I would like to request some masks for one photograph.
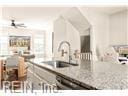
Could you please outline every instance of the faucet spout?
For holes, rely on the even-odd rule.
[[[69,63],[71,63],[71,50],[70,43],[67,41],[62,41],[59,45],[58,49],[58,53],[61,49],[61,47],[63,44],[67,44],[69,47]]]

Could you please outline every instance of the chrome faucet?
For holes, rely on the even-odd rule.
[[[71,58],[72,60],[71,55],[71,48],[70,43],[66,41],[62,41],[59,46],[58,51],[58,52],[61,51],[61,47],[65,42],[69,47],[69,63],[71,63]]]

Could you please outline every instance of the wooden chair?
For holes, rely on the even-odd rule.
[[[0,87],[3,79],[3,62],[4,61],[0,60]]]
[[[11,88],[16,89],[17,89],[21,87],[20,84],[21,86],[21,81],[25,81],[27,78],[27,68],[28,68],[25,63],[25,61],[23,57],[19,57],[18,71],[18,80],[16,81],[12,81],[13,83],[13,87]]]
[[[23,79],[21,80],[26,80],[27,74],[27,68],[28,68],[23,57],[19,57],[19,61],[18,70],[18,76],[19,80]]]
[[[4,60],[0,59],[0,90],[2,87],[2,81],[4,80],[5,76],[4,77],[5,73],[5,64]]]
[[[18,80],[18,69],[19,59],[17,55],[15,55],[8,57],[6,60],[6,80],[11,81],[15,80],[13,79]]]
[[[13,59],[7,59],[6,63],[6,65],[7,63],[6,68],[7,66],[6,71],[11,71],[10,72],[8,72],[8,76],[9,74],[11,78],[7,79],[4,80],[8,80],[12,82],[13,84],[14,85],[9,87],[15,89],[21,88],[20,87],[20,85],[21,81],[25,81],[27,78],[27,66],[26,65],[23,57],[19,57],[18,55],[18,62],[16,60],[16,63]],[[2,81],[3,75],[2,76],[3,71],[2,73],[3,68],[2,65],[3,67],[2,62],[1,60],[0,62],[0,66],[1,64],[0,68],[0,72],[1,72],[0,76],[0,80]],[[14,69],[14,66],[17,62],[18,64],[17,65],[17,69],[16,66]],[[14,77],[14,73],[16,76],[17,77]],[[10,66],[10,64],[13,65],[13,66]],[[15,64],[13,63],[15,62]],[[9,63],[10,62],[12,63]],[[11,70],[10,69],[11,67]]]

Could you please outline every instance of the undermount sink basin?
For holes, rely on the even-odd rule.
[[[49,65],[56,68],[61,68],[73,66],[77,66],[79,64],[75,64],[61,61],[42,61],[44,62],[40,62],[48,65]]]

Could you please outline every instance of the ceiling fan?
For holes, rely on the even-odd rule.
[[[22,27],[26,28],[26,26],[22,23],[17,24],[16,25],[15,20],[11,20],[11,26],[16,27],[14,28]]]

